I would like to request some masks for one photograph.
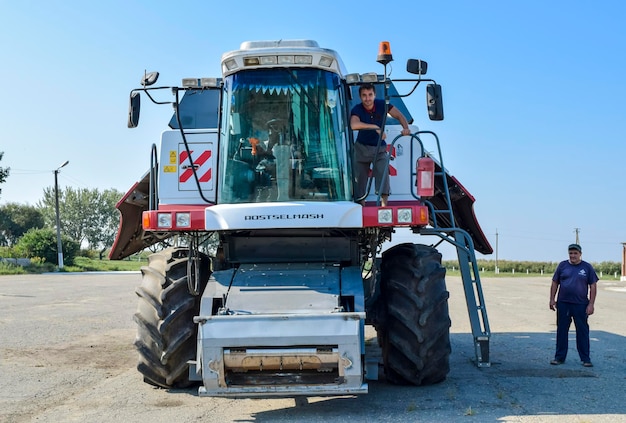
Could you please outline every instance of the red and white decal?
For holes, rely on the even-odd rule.
[[[179,158],[178,162],[179,174],[179,189],[196,189],[195,180],[193,176],[194,168],[197,174],[199,182],[202,184],[210,182],[212,178],[213,163],[211,150],[190,150],[191,156],[191,161],[189,155],[182,144],[179,148]]]

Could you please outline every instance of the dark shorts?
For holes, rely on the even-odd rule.
[[[388,195],[390,191],[388,171],[388,164],[386,146],[382,146],[378,149],[374,146],[365,145],[358,142],[354,144],[355,158],[355,179],[356,177],[355,191],[356,199],[365,195],[370,171],[370,167],[373,163],[372,170],[375,180],[375,186],[376,194]],[[384,184],[382,181],[384,178]]]

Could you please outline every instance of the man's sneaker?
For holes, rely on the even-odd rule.
[[[565,362],[557,359],[554,359],[550,361],[550,364],[553,365],[560,365],[564,363]]]
[[[590,362],[584,362],[581,364],[585,367],[593,367],[593,364]]]

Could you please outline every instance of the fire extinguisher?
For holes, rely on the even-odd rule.
[[[433,159],[427,156],[418,158],[416,165],[417,171],[416,183],[418,196],[423,197],[430,197],[434,196],[434,182],[435,164]]]

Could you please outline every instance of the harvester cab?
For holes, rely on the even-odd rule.
[[[118,260],[154,244],[175,239],[178,245],[153,254],[144,269],[137,312],[139,369],[148,383],[168,387],[200,382],[200,395],[241,397],[323,395],[367,392],[366,380],[378,378],[378,365],[365,355],[365,325],[372,325],[377,331],[386,379],[394,383],[427,384],[442,381],[449,371],[450,342],[445,271],[435,244],[404,243],[382,251],[398,227],[410,229],[418,240],[448,241],[456,248],[468,305],[477,365],[488,366],[490,333],[474,252],[491,253],[491,248],[473,213],[474,198],[444,167],[439,140],[434,132],[419,130],[402,100],[425,82],[429,119],[443,120],[441,86],[426,77],[427,63],[409,59],[406,70],[413,78],[390,80],[386,67],[393,58],[388,43],[382,43],[377,59],[385,71],[360,74],[347,72],[338,54],[310,40],[251,41],[222,56],[220,78],[185,78],[179,87],[154,87],[159,73],[145,73],[140,88],[131,91],[128,127],[139,124],[141,94],[156,104],[173,104],[175,112],[158,146],[152,146],[150,169],[118,203],[122,223],[110,257]],[[358,86],[374,83],[378,97],[402,111],[410,123],[411,135],[402,137],[400,124],[389,117],[385,124],[386,144],[381,133],[378,144],[386,145],[391,198],[384,208],[370,181],[364,198],[354,197],[353,131],[350,127],[350,110],[358,100]],[[157,99],[159,90],[174,93],[172,102]],[[409,94],[399,94],[398,85],[410,84]]]

